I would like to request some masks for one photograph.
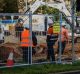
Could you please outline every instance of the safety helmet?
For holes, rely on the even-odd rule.
[[[29,28],[29,25],[27,24],[23,24],[24,28]]]
[[[19,18],[18,21],[19,22],[23,22],[23,19]]]
[[[62,22],[61,26],[62,24],[62,26],[66,26],[65,22]]]
[[[48,24],[49,26],[53,25],[53,21],[49,18],[48,19]]]

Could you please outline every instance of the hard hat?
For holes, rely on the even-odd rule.
[[[19,22],[23,22],[23,19],[19,18],[18,21]]]
[[[29,28],[29,25],[27,24],[23,24],[24,28]]]
[[[66,26],[65,22],[62,22],[61,26],[62,24],[62,26]]]
[[[49,27],[51,25],[53,25],[53,21],[49,18],[48,19],[48,23]]]

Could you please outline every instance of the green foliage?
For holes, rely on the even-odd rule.
[[[3,12],[6,13],[17,13],[18,11],[18,9],[17,0],[4,0],[4,3],[5,5],[3,9],[4,9]]]
[[[54,14],[59,15],[59,10],[55,9],[56,8],[49,7],[45,5],[40,7],[39,8],[35,13],[39,13],[46,14]]]
[[[80,12],[77,12],[77,16],[80,16]]]
[[[4,2],[4,0],[0,0],[0,12],[2,12],[5,5]]]
[[[73,64],[49,64],[35,65],[27,66],[21,67],[17,67],[4,69],[0,69],[0,73],[3,74],[48,74],[62,72],[63,72],[67,71],[65,72],[70,71],[79,70],[80,68],[79,64],[80,66],[80,62],[77,62]]]

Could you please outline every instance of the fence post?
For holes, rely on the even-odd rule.
[[[60,19],[60,29],[59,40],[60,38],[59,47],[60,45],[59,50],[59,63],[61,63],[61,56],[62,48],[61,37],[61,33],[62,29],[61,31],[62,19],[62,13],[61,12],[59,13]]]
[[[31,48],[30,46],[31,54],[30,52],[31,58],[31,63],[29,64],[32,64],[32,13],[33,12],[29,11],[29,22],[30,34],[30,40],[31,38],[30,42]]]
[[[71,5],[72,3],[71,7],[71,11],[72,23],[72,64],[75,60],[75,55],[74,42],[74,19],[75,13],[74,15],[75,11],[74,12],[75,8],[74,1],[76,0],[71,0]]]

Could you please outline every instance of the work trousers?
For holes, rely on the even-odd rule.
[[[31,64],[31,48],[29,47],[22,47],[23,55],[23,60],[26,64],[27,63]]]
[[[23,55],[23,61],[27,63],[31,64],[31,57],[33,54],[34,56],[36,52],[34,47],[32,47],[32,54],[31,51],[31,47],[22,47]]]
[[[49,60],[54,62],[55,60],[55,58],[54,49],[52,45],[48,45],[47,48],[48,46],[47,53],[47,59],[49,59]]]
[[[66,41],[62,41],[61,44],[61,54],[65,53],[64,52],[65,47],[66,45]],[[57,51],[58,55],[60,51],[59,47],[60,49],[60,42],[58,42],[58,47]]]

